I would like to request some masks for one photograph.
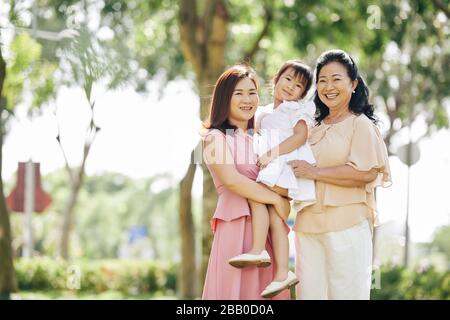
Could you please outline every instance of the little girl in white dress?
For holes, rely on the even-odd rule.
[[[294,209],[298,210],[315,202],[315,192],[314,181],[296,178],[288,162],[292,160],[306,160],[314,165],[315,161],[307,141],[308,130],[314,123],[315,106],[313,102],[298,102],[306,96],[311,86],[312,80],[312,72],[307,65],[298,60],[288,60],[279,70],[274,78],[274,103],[268,106],[261,107],[256,116],[255,127],[257,133],[254,136],[254,151],[258,156],[258,164],[260,171],[256,180],[284,197],[293,199]],[[237,268],[250,267],[265,267],[271,264],[271,258],[265,248],[269,230],[276,264],[276,270],[273,281],[269,284],[261,294],[263,298],[270,298],[297,284],[299,280],[294,273],[289,270],[289,242],[288,238],[289,228],[286,223],[287,216],[283,217],[279,215],[272,206],[248,200],[251,211],[252,225],[252,248],[248,251],[229,260],[229,264]]]
[[[309,130],[314,124],[315,104],[311,101],[304,102],[298,101],[284,101],[278,107],[274,109],[272,104],[265,107],[262,112],[258,115],[256,128],[260,127],[259,132],[254,138],[254,150],[258,156],[262,156],[270,150],[276,148],[284,141],[294,134],[294,128],[298,121],[304,120]],[[288,197],[293,200],[293,209],[297,212],[306,206],[313,204],[315,201],[315,185],[313,180],[295,177],[292,168],[287,162],[293,160],[304,160],[315,165],[315,159],[309,144],[306,142],[298,148],[286,154],[281,154],[266,165],[259,173],[256,181],[261,182],[270,187],[277,186],[288,190]]]

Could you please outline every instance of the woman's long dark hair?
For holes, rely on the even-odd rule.
[[[348,75],[352,81],[357,80],[358,82],[353,94],[349,103],[349,108],[351,112],[357,115],[364,114],[376,124],[378,121],[374,114],[374,107],[369,102],[369,90],[362,77],[359,73],[358,68],[354,61],[345,51],[336,49],[323,52],[317,60],[315,72],[315,81],[317,86],[320,71],[324,66],[332,62],[337,62],[343,65],[346,69]],[[316,120],[318,124],[329,115],[329,109],[320,99],[316,88],[314,100],[316,107]]]
[[[228,119],[230,114],[230,107],[232,95],[237,84],[241,79],[248,78],[254,82],[256,89],[258,89],[258,84],[256,72],[250,67],[246,65],[235,65],[226,70],[219,78],[216,82],[210,106],[210,110],[209,119],[203,123],[203,126],[208,129],[217,129],[225,134],[227,129],[232,129],[236,131],[237,127],[231,124]],[[248,121],[248,125],[247,129],[254,129],[254,116]]]

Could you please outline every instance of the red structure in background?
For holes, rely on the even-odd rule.
[[[16,186],[11,193],[6,199],[6,202],[11,211],[24,213],[25,187],[25,175],[27,163],[25,162],[19,162],[17,174],[17,182]],[[50,196],[42,190],[41,182],[40,167],[40,163],[33,163],[34,171],[34,180],[35,184],[33,190],[34,188],[34,212],[41,213],[51,204],[52,200]]]

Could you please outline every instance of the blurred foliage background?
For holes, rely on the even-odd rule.
[[[30,120],[36,119],[49,108],[56,108],[57,93],[68,87],[82,89],[84,102],[89,112],[81,150],[82,156],[78,163],[69,162],[64,138],[76,135],[59,122],[56,137],[66,166],[42,177],[43,187],[54,199],[45,214],[33,214],[34,251],[32,260],[20,258],[23,252],[24,215],[8,214],[4,199],[16,183],[14,178],[0,183],[0,296],[20,298],[196,298],[200,296],[212,236],[208,223],[215,207],[215,193],[211,178],[205,167],[186,159],[187,171],[180,181],[169,172],[142,179],[133,179],[122,174],[109,172],[87,175],[84,167],[101,129],[94,116],[98,99],[93,88],[99,85],[110,91],[129,86],[141,94],[157,94],[162,98],[165,86],[171,81],[186,80],[198,97],[199,119],[205,118],[213,84],[225,67],[241,61],[249,62],[258,71],[263,87],[269,87],[271,77],[284,60],[300,57],[312,67],[321,51],[338,47],[350,52],[355,58],[372,92],[372,101],[385,127],[384,137],[391,156],[404,141],[405,132],[417,121],[427,128],[415,142],[449,126],[450,42],[450,6],[447,0],[346,1],[278,0],[251,1],[247,0],[129,0],[3,0],[0,9],[0,147],[4,142],[19,107],[25,107]],[[385,227],[377,231],[375,249],[377,264],[381,266],[381,288],[373,291],[373,299],[449,299],[450,226],[437,229],[430,243],[411,243],[411,260],[403,264],[404,246]],[[197,168],[202,171],[203,196],[192,197],[192,185]],[[261,102],[270,102],[270,90],[261,90]],[[69,289],[69,279],[75,280],[75,288]]]

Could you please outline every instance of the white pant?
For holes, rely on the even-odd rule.
[[[372,265],[372,233],[369,223],[366,219],[364,222],[345,230],[320,234],[296,232],[295,242],[296,248],[296,272],[300,281],[297,287],[297,299],[304,300],[322,300],[326,299],[349,300],[370,300]]]

